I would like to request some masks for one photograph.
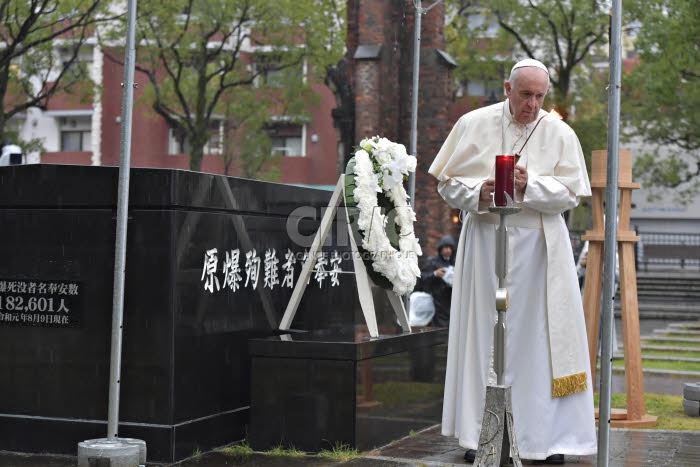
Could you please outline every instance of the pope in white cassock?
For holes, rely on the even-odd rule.
[[[505,85],[506,101],[469,112],[458,120],[428,171],[438,179],[438,191],[449,205],[466,213],[458,245],[452,302],[442,423],[442,435],[457,437],[461,446],[467,449],[465,460],[473,461],[478,446],[487,385],[497,385],[493,363],[493,329],[497,319],[495,257],[496,231],[500,216],[488,211],[495,186],[495,154],[515,154],[520,156],[515,169],[515,200],[523,210],[507,217],[509,241],[506,284],[509,295],[505,356],[505,386],[511,386],[515,435],[521,458],[563,464],[565,455],[591,455],[597,450],[592,388],[583,308],[569,235],[562,213],[575,207],[582,196],[590,196],[590,185],[580,144],[573,130],[557,116],[540,110],[549,88],[549,75],[546,67],[536,60],[528,59],[515,64]]]

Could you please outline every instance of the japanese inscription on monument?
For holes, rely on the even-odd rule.
[[[0,324],[55,327],[80,327],[82,315],[81,285],[75,282],[60,280],[40,280],[0,279]]]

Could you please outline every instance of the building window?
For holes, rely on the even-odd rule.
[[[297,156],[303,156],[302,151],[301,136],[288,136],[286,137],[276,137],[272,138],[272,151],[275,155],[279,154],[292,157]]]
[[[487,94],[486,87],[486,83],[482,81],[467,81],[467,95],[472,96],[482,96]]]
[[[495,79],[489,79],[485,80],[481,79],[476,79],[480,76],[475,76],[474,79],[467,79],[457,82],[455,90],[455,96],[459,98],[466,96],[477,97],[487,96],[487,97],[500,100],[504,97],[503,80]]]
[[[60,142],[60,151],[65,152],[87,152],[92,151],[91,142],[91,117],[78,116],[74,117],[63,117],[59,119]]]
[[[215,119],[209,123],[209,138],[203,149],[203,154],[222,154],[223,150],[223,120]],[[168,155],[189,154],[191,151],[191,145],[184,131],[180,128],[170,128],[168,134]]]
[[[482,81],[472,80],[466,81],[467,96],[489,96],[493,93],[498,99],[504,94],[502,82],[495,80]]]
[[[282,155],[288,157],[302,157],[306,155],[303,146],[303,126],[292,124],[274,124],[267,127],[267,131],[272,143],[272,155]]]
[[[91,151],[91,131],[61,131],[61,151],[66,152]]]
[[[168,134],[168,155],[185,154],[189,154],[190,150],[189,142],[186,137],[184,133],[185,132],[178,128],[170,128]]]
[[[487,24],[487,16],[483,13],[470,11],[468,10],[461,15],[466,16],[468,23],[468,27],[470,31],[478,31],[480,37],[494,38],[498,35],[499,26],[498,22],[494,20],[490,20]]]
[[[64,75],[66,80],[73,81],[79,81],[88,77],[88,70],[92,63],[92,49],[88,48],[87,47],[81,50],[78,49],[74,46],[65,46],[58,47],[57,51],[61,62],[61,66],[65,68]]]
[[[298,84],[303,78],[303,63],[299,63],[291,65],[286,65],[279,54],[261,53],[255,54],[255,70],[258,75],[255,82],[257,87],[268,86],[278,88]]]

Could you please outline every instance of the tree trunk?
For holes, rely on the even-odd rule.
[[[192,143],[192,149],[190,155],[190,170],[199,172],[201,169],[203,157],[203,145],[199,144]]]

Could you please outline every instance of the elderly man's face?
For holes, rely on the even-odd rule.
[[[515,120],[522,124],[527,124],[533,122],[537,117],[549,88],[549,79],[548,75],[544,70],[533,67],[524,67],[518,69],[515,76],[511,80],[505,82],[505,86],[506,94],[509,99],[511,112]]]

